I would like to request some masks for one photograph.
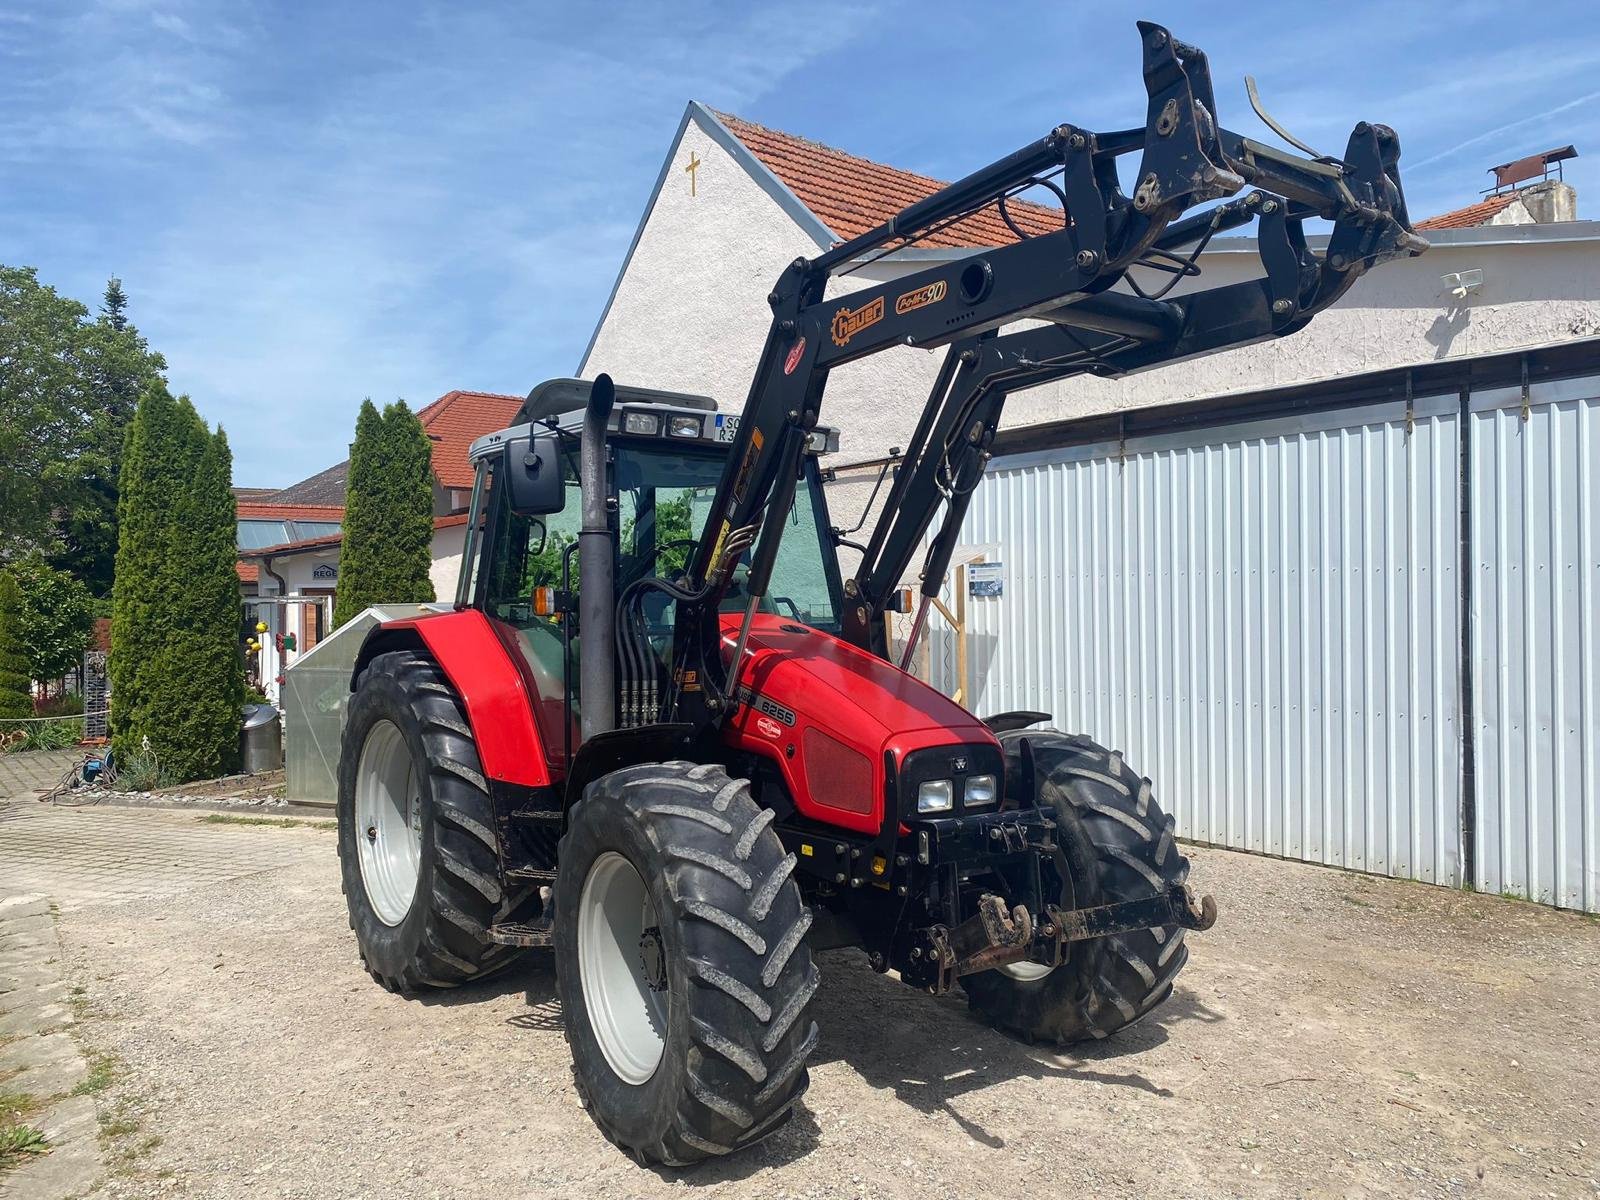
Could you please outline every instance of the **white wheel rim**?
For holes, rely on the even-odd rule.
[[[667,1018],[667,996],[658,922],[645,882],[629,860],[615,852],[607,852],[596,858],[583,884],[578,911],[578,966],[588,1020],[605,1059],[616,1075],[630,1085],[641,1085],[654,1075],[664,1053]],[[655,987],[646,970],[646,953],[654,953]]]
[[[422,821],[420,786],[408,745],[397,726],[387,720],[380,720],[368,731],[358,764],[355,793],[358,857],[363,885],[377,917],[388,927],[402,923],[415,900],[421,855]]]
[[[1024,982],[1031,982],[1041,979],[1050,974],[1054,968],[1043,964],[1026,961],[1020,961],[1000,966],[998,970],[1012,979]]]

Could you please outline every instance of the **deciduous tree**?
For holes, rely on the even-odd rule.
[[[108,286],[101,318],[91,321],[86,307],[40,282],[33,268],[0,267],[0,464],[0,553],[14,555],[35,547],[46,550],[54,564],[80,577],[97,597],[109,596],[114,559],[117,469],[127,424],[143,387],[160,377],[166,366],[126,317],[127,298],[118,280]]]
[[[73,575],[53,568],[36,550],[14,562],[11,569],[21,596],[19,627],[21,640],[31,679],[37,683],[57,680],[75,671],[81,662],[93,623],[93,600],[87,587]]]

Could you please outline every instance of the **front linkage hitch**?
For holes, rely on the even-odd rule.
[[[933,971],[932,994],[949,993],[958,978],[1021,961],[1035,962],[1054,968],[1065,959],[1069,943],[1147,929],[1176,926],[1199,931],[1210,929],[1217,919],[1217,906],[1210,895],[1198,899],[1187,884],[1177,884],[1165,892],[1144,898],[1088,908],[1064,910],[1052,904],[1046,907],[1044,920],[1037,923],[1024,905],[1007,911],[1004,899],[989,892],[979,897],[977,914],[951,928],[939,923],[921,932],[921,944],[912,948],[912,958],[924,958]]]

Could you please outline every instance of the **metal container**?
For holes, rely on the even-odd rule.
[[[242,769],[247,773],[254,774],[280,769],[284,766],[281,717],[276,707],[265,704],[243,706],[243,718],[240,738]]]

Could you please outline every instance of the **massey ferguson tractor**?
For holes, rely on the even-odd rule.
[[[474,445],[476,481],[454,610],[373,627],[353,668],[339,774],[340,856],[351,921],[365,966],[383,986],[406,994],[484,979],[529,947],[551,947],[578,1089],[604,1134],[640,1162],[678,1165],[744,1148],[781,1125],[804,1090],[820,1030],[807,1011],[820,983],[813,950],[859,946],[874,969],[936,996],[960,987],[979,1015],[1023,1037],[1057,1043],[1111,1036],[1166,1000],[1186,959],[1185,933],[1212,925],[1216,905],[1191,893],[1173,822],[1119,752],[1047,727],[1045,712],[971,713],[906,672],[1011,392],[1075,375],[1115,376],[1298,331],[1377,263],[1427,249],[1408,223],[1392,129],[1357,123],[1341,158],[1290,154],[1219,126],[1205,55],[1143,22],[1144,125],[1106,133],[1065,124],[842,245],[787,266],[768,297],[773,320],[745,406],[735,417],[702,397],[566,379],[534,387],[514,425]],[[866,544],[851,543],[829,520],[817,457],[838,445],[818,416],[830,371],[892,346],[949,347]],[[828,299],[828,281],[992,205],[1019,240]],[[1214,234],[1254,223],[1260,277],[1208,289],[1198,285],[1200,251]],[[1006,206],[1040,187],[1060,201],[1061,228],[1027,237]],[[914,610],[910,643],[893,662],[883,614]],[[1302,229],[1308,217],[1332,223],[1324,250],[1311,249]],[[860,552],[852,578],[840,579],[839,546]],[[920,578],[920,600],[899,588],[908,573]]]

